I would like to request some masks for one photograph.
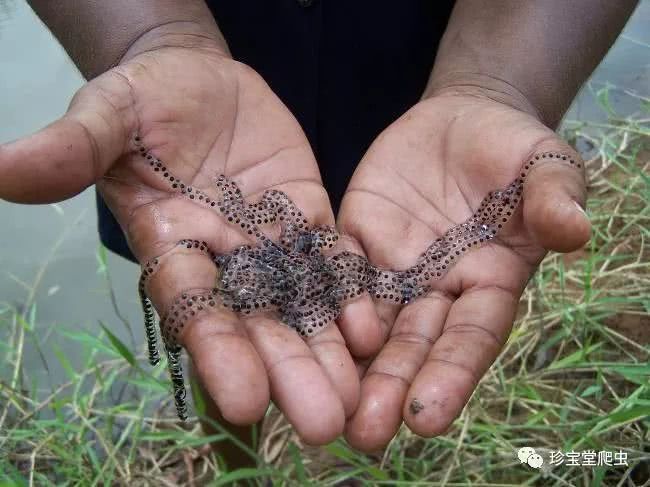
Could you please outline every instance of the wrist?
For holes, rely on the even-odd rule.
[[[500,103],[530,115],[545,124],[543,113],[513,84],[495,76],[473,72],[451,72],[443,74],[434,73],[430,79],[424,92],[422,98],[426,99],[436,96],[472,96]]]
[[[125,59],[130,58],[138,52],[163,47],[165,40],[169,46],[197,46],[204,42],[211,42],[210,46],[225,53],[229,51],[211,12],[203,0],[129,0],[56,0],[28,0],[31,6],[59,41],[86,78],[91,79],[103,73]]]
[[[114,65],[121,64],[143,53],[165,48],[200,49],[210,51],[219,56],[230,59],[231,57],[225,40],[218,29],[209,29],[197,22],[189,21],[174,21],[151,27],[135,38]]]

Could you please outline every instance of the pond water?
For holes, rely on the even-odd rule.
[[[58,382],[64,373],[52,352],[52,330],[56,328],[98,330],[100,321],[109,324],[128,345],[133,342],[127,327],[116,314],[109,294],[105,275],[98,273],[97,255],[99,244],[96,229],[94,191],[90,189],[70,200],[57,205],[23,206],[0,202],[0,301],[23,307],[30,294],[30,288],[37,284],[34,300],[37,304],[36,334],[50,369],[48,378],[42,366],[42,361],[34,345],[26,348],[25,364],[30,368],[43,370],[42,380]],[[23,0],[0,0],[0,143],[31,133],[62,114],[75,91],[82,85],[83,79],[65,53]],[[650,88],[650,0],[643,0],[623,33],[576,100],[567,115],[567,120],[604,121],[607,114],[595,103],[594,92],[608,85],[612,86],[610,99],[620,115],[634,115],[639,103],[634,93],[648,97]],[[143,337],[136,285],[139,272],[136,266],[110,254],[108,259],[116,300],[123,315],[133,326],[137,348],[142,347]],[[81,359],[79,352],[69,342],[59,343],[73,363]]]

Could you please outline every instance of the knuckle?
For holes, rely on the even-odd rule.
[[[454,373],[459,373],[469,379],[474,386],[480,381],[482,375],[471,367],[453,358],[443,358],[434,355],[427,358],[426,363],[434,363],[438,365],[442,364],[451,368],[454,369]]]
[[[466,323],[456,323],[446,328],[444,333],[459,333],[472,335],[475,337],[471,337],[467,340],[473,342],[477,339],[477,340],[499,348],[503,345],[504,340],[491,330],[475,323],[468,322]]]

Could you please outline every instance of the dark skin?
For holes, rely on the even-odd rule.
[[[253,70],[231,60],[225,43],[203,1],[81,2],[70,0],[61,2],[31,1],[89,78],[111,69],[81,89],[65,117],[34,135],[0,147],[0,197],[17,202],[40,203],[68,198],[96,182],[141,262],[169,251],[171,257],[152,281],[149,291],[157,308],[161,310],[186,287],[211,287],[215,275],[208,261],[172,247],[181,238],[205,239],[217,251],[226,251],[244,241],[217,216],[165,192],[159,182],[130,156],[129,138],[137,129],[145,143],[180,177],[203,189],[210,187],[210,176],[222,171],[234,176],[248,197],[255,198],[271,185],[288,193],[313,224],[331,224],[334,220],[311,150],[294,118]],[[467,254],[430,295],[405,308],[372,303],[368,295],[346,306],[339,323],[306,342],[269,317],[244,320],[224,310],[190,324],[181,337],[208,392],[225,419],[234,424],[251,424],[261,419],[271,396],[307,443],[326,444],[341,433],[347,416],[346,437],[352,445],[367,452],[384,447],[404,420],[413,431],[427,437],[445,432],[506,340],[523,287],[548,248],[567,252],[582,245],[589,238],[589,223],[577,205],[584,205],[584,173],[566,167],[540,166],[526,182],[523,208],[499,241]],[[510,182],[528,156],[538,151],[574,152],[547,127],[555,126],[577,90],[615,38],[637,2],[575,1],[522,2],[503,0],[487,8],[476,0],[459,0],[444,38],[424,99],[377,138],[355,172],[337,219],[340,229],[349,235],[341,247],[366,254],[374,264],[394,268],[409,267],[421,251],[448,227],[465,219],[487,192]],[[366,371],[360,388],[350,351]]]
[[[458,1],[440,46],[430,81],[421,101],[384,131],[365,154],[348,187],[337,221],[340,229],[357,240],[371,262],[391,268],[403,268],[412,264],[421,250],[452,225],[468,218],[485,194],[510,182],[532,155],[549,150],[579,158],[575,151],[549,128],[557,125],[580,85],[605,54],[637,2],[577,1],[520,2],[503,0],[490,3],[489,9],[479,0]],[[374,332],[366,331],[368,339],[387,340],[379,354],[362,365],[363,375],[360,405],[346,426],[346,439],[356,448],[366,451],[380,450],[393,438],[403,420],[415,434],[427,437],[443,434],[462,410],[479,381],[500,352],[510,332],[522,291],[548,249],[567,253],[580,247],[589,239],[590,225],[583,209],[586,197],[584,168],[548,164],[536,167],[529,175],[524,188],[523,204],[498,239],[466,255],[435,287],[434,292],[406,307],[376,303],[381,325]],[[588,33],[596,31],[600,34],[598,42]]]
[[[139,132],[143,143],[165,162],[173,174],[208,193],[215,191],[212,176],[223,172],[237,181],[245,195],[255,200],[269,187],[285,191],[301,208],[311,223],[334,225],[334,218],[310,146],[295,119],[253,70],[231,59],[214,23],[210,30],[196,22],[167,23],[147,32],[129,47],[116,67],[93,79],[76,94],[66,115],[38,133],[0,147],[0,196],[21,203],[41,203],[68,198],[95,182],[127,236],[131,248],[141,263],[164,254],[164,262],[147,287],[157,309],[164,310],[187,288],[213,288],[217,271],[209,259],[176,247],[177,241],[189,237],[203,240],[220,253],[250,242],[216,213],[168,192],[166,187],[133,150],[132,135]],[[261,421],[271,397],[307,443],[324,445],[342,433],[346,416],[352,414],[358,401],[359,381],[354,362],[336,325],[307,341],[271,317],[259,316],[245,320],[223,309],[193,321],[179,338],[195,365],[197,376],[216,405],[208,404],[208,411],[218,410],[234,432],[249,436],[238,427]],[[369,298],[355,305],[373,309]]]

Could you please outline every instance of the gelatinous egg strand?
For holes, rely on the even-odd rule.
[[[215,253],[205,242],[186,239],[177,244],[208,255],[219,270],[218,281],[213,289],[185,290],[160,317],[160,328],[167,355],[179,417],[184,418],[187,413],[178,337],[184,326],[199,314],[217,306],[224,306],[241,315],[264,311],[275,311],[280,321],[304,336],[312,336],[339,317],[343,303],[368,291],[375,299],[407,304],[430,291],[432,282],[443,277],[464,253],[494,238],[509,220],[522,198],[524,182],[530,170],[540,162],[560,162],[580,168],[581,164],[564,154],[551,152],[537,154],[524,164],[518,177],[503,190],[489,192],[474,214],[464,222],[450,228],[423,252],[412,267],[404,270],[382,269],[371,264],[365,257],[346,251],[329,256],[324,255],[323,250],[332,248],[340,237],[334,228],[325,226],[310,226],[303,214],[284,192],[268,189],[257,203],[247,203],[236,183],[223,175],[216,177],[215,184],[219,196],[214,198],[180,180],[155,156],[142,146],[137,136],[136,146],[151,168],[166,180],[172,192],[177,192],[196,203],[218,211],[229,224],[239,227],[242,232],[256,239],[257,246],[242,246],[224,254]],[[146,293],[146,284],[159,266],[159,258],[143,264],[139,290],[144,314],[150,361],[153,365],[159,361],[152,304]],[[274,242],[263,233],[260,226],[279,224],[282,229],[278,241]]]

